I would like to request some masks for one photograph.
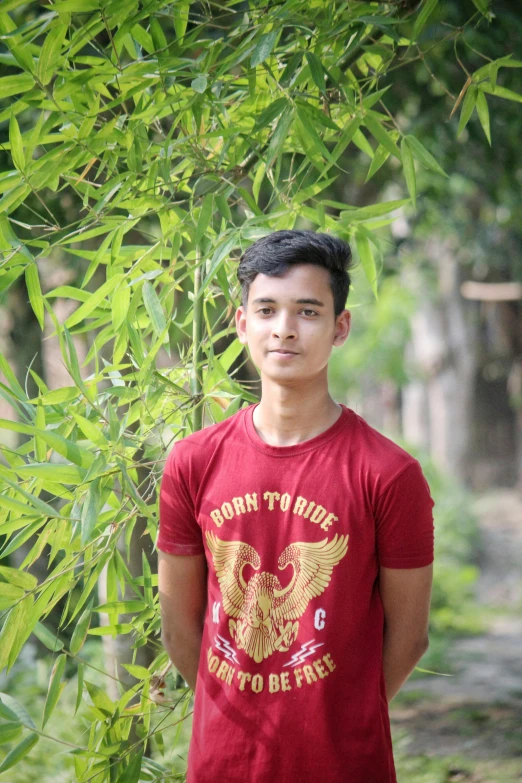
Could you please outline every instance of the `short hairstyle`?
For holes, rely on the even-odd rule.
[[[272,233],[258,240],[247,249],[240,259],[237,274],[242,290],[241,295],[243,307],[246,307],[251,283],[259,273],[276,277],[284,275],[292,264],[311,264],[323,267],[329,271],[331,288],[333,296],[335,318],[339,315],[345,307],[351,280],[348,271],[351,267],[352,255],[350,247],[346,242],[332,235],[308,230],[281,230]]]

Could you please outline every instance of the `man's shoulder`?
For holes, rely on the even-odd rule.
[[[361,459],[366,462],[372,471],[383,477],[387,477],[392,480],[409,467],[418,463],[417,459],[406,449],[371,425],[359,415],[353,412],[355,419],[356,447]]]

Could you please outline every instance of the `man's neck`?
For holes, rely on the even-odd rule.
[[[272,384],[264,384],[260,404],[254,409],[253,424],[260,437],[270,445],[279,446],[295,445],[317,436],[333,425],[341,414],[342,408],[331,398],[327,387],[311,389],[306,393],[301,389],[294,389]]]

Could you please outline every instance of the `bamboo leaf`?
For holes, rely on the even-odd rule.
[[[465,95],[462,106],[458,128],[457,133],[457,137],[461,134],[468,122],[474,110],[477,98],[478,91],[476,85],[471,84],[468,88]]]
[[[143,285],[143,301],[151,322],[152,327],[156,335],[159,336],[166,329],[166,319],[159,299],[152,285],[146,280]]]
[[[8,694],[4,693],[0,693],[0,716],[9,721],[14,721],[27,728],[34,729],[36,728],[34,722],[26,710],[15,698]]]
[[[279,154],[282,149],[292,122],[293,115],[292,110],[288,107],[283,112],[279,119],[279,120],[270,140],[269,146],[267,150],[265,163],[266,169],[269,169],[272,164]]]
[[[409,194],[415,209],[416,209],[416,180],[414,160],[407,138],[403,138],[401,142],[401,150],[404,174]]]
[[[203,238],[210,222],[213,212],[213,194],[207,194],[204,198],[200,211],[196,227],[195,238],[195,245],[198,246]]]
[[[12,606],[24,597],[25,593],[24,589],[14,585],[5,583],[0,583],[0,610],[4,610]]]
[[[134,677],[139,680],[150,679],[151,673],[148,669],[142,666],[130,664],[122,664],[123,667]]]
[[[446,177],[448,176],[441,167],[436,160],[414,135],[407,135],[406,138],[411,149],[415,157],[427,168]]]
[[[19,74],[0,78],[0,98],[7,98],[30,90],[34,87],[35,83],[34,79],[28,74]]]
[[[358,230],[356,236],[356,245],[361,264],[375,297],[377,298],[377,272],[373,253],[368,235],[360,230]]]
[[[415,21],[412,33],[412,39],[416,41],[418,38],[420,33],[425,26],[438,3],[438,0],[424,0],[418,16]]]
[[[123,278],[123,274],[116,274],[104,283],[91,295],[89,299],[78,308],[65,322],[65,326],[69,329],[76,325],[89,316],[97,306],[101,304],[114,290]]]
[[[490,120],[487,100],[483,91],[479,90],[477,94],[476,107],[479,118],[483,129],[489,144],[491,145]]]
[[[117,601],[101,605],[94,607],[93,611],[104,613],[109,613],[113,612],[117,614],[137,613],[142,611],[148,607],[143,601],[135,600],[128,600],[126,601]]]
[[[0,632],[0,671],[6,666],[10,669],[10,662],[13,657],[13,651],[16,652],[20,646],[19,641],[22,636],[25,641],[24,633],[34,601],[32,594],[27,594],[25,598],[15,605],[9,612]]]
[[[12,585],[23,590],[31,590],[35,588],[38,583],[37,578],[33,575],[22,570],[6,566],[0,566],[0,576]]]
[[[19,739],[22,732],[22,727],[17,723],[10,722],[8,723],[0,724],[0,744],[4,744],[13,742]]]
[[[305,53],[306,59],[314,82],[321,92],[325,93],[325,75],[323,66],[319,58],[312,52],[307,50]]]
[[[25,274],[25,278],[30,304],[42,330],[44,329],[44,303],[39,278],[38,268],[36,262],[26,267]]]
[[[11,147],[11,154],[15,167],[22,172],[25,170],[25,161],[22,137],[16,117],[13,112],[11,116],[9,127],[9,139]]]
[[[472,0],[475,6],[484,17],[488,17],[489,5],[489,1],[487,0]]]
[[[379,145],[377,149],[371,162],[369,170],[365,180],[365,183],[369,181],[372,177],[382,166],[390,156],[390,152],[381,145]]]
[[[92,607],[93,601],[91,601],[81,615],[77,623],[72,635],[69,647],[69,649],[72,655],[76,655],[82,647],[85,641],[89,627],[92,614]]]
[[[261,35],[257,42],[250,60],[251,67],[256,67],[265,61],[270,55],[278,35],[279,31],[276,29]]]
[[[254,133],[266,127],[280,115],[289,104],[286,97],[282,97],[277,99],[271,103],[257,116],[253,130]]]
[[[364,124],[377,141],[386,149],[400,161],[401,161],[401,153],[389,134],[372,113],[368,112],[363,119]]]
[[[482,83],[481,88],[484,92],[509,100],[517,102],[522,102],[522,95],[515,92],[507,88],[497,85],[492,89],[491,85],[487,83]]]
[[[191,85],[192,89],[196,92],[201,94],[204,93],[207,88],[208,82],[208,78],[204,75],[200,75],[192,80]]]
[[[0,774],[9,769],[15,765],[28,754],[37,743],[39,739],[39,735],[33,732],[29,734],[12,749],[5,758],[0,765]]]
[[[82,662],[78,664],[77,681],[77,693],[74,714],[75,716],[80,705],[82,701],[83,692],[84,672],[84,663]]]
[[[65,684],[61,682],[61,680],[65,667],[67,656],[62,653],[57,659],[53,667],[51,674],[48,691],[44,707],[42,723],[42,729],[44,728],[50,717],[57,703],[62,690]]]
[[[59,24],[50,30],[43,44],[37,67],[37,74],[39,79],[43,85],[47,85],[51,80],[55,72],[60,56],[61,48],[63,44],[67,30],[67,24]],[[59,9],[59,5],[54,7]]]
[[[64,644],[57,635],[40,622],[37,622],[33,630],[33,634],[50,650],[53,652],[57,652],[64,648]]]

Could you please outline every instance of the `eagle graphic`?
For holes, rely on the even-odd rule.
[[[294,573],[288,585],[283,588],[277,576],[265,571],[255,574],[246,582],[243,576],[243,568],[248,564],[257,571],[262,567],[260,558],[254,547],[239,541],[225,541],[220,539],[211,531],[205,535],[211,553],[222,596],[223,608],[229,617],[229,630],[239,649],[243,649],[257,664],[277,651],[286,652],[296,639],[299,628],[298,618],[303,615],[311,599],[321,595],[329,584],[333,569],[346,554],[348,547],[348,535],[335,537],[330,541],[326,538],[320,542],[314,543],[300,542],[291,544],[283,551],[278,560],[278,568],[283,571],[291,563]]]

